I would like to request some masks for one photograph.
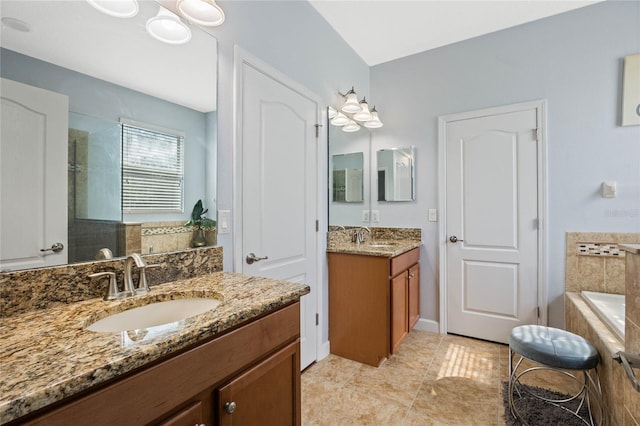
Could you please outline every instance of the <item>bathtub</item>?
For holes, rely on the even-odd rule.
[[[582,296],[590,307],[591,307],[606,325],[611,329],[621,342],[625,342],[625,295],[593,292],[589,291],[582,291]]]

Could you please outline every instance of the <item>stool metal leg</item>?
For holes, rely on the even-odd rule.
[[[523,397],[523,393],[551,404],[565,411],[574,415],[587,425],[593,426],[604,424],[604,409],[599,376],[597,368],[593,369],[595,378],[591,377],[588,370],[581,370],[583,374],[582,382],[576,375],[564,370],[546,366],[540,364],[534,367],[529,367],[519,372],[519,368],[525,357],[516,353],[509,347],[509,371],[508,394],[508,402],[510,411],[514,418],[521,422],[524,425],[529,425],[521,416],[516,407],[514,398],[516,391],[519,398]],[[526,388],[520,388],[520,378],[526,374],[539,370],[549,370],[561,373],[570,377],[580,385],[580,389],[576,394],[564,399],[550,399],[533,393]],[[593,394],[598,410],[599,418],[595,419],[592,410],[590,397]],[[575,400],[579,402],[578,407],[574,410],[561,405]],[[588,418],[583,418],[579,413],[581,409],[585,404],[588,412]],[[519,357],[518,361],[514,364],[514,358],[517,354]]]

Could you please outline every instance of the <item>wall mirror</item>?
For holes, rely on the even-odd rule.
[[[364,181],[363,171],[364,163],[364,155],[361,151],[357,153],[341,154],[332,156],[333,175],[332,173],[333,181],[332,188],[333,194],[332,198],[333,202],[341,202],[352,203],[364,201],[363,187]]]
[[[329,226],[356,226],[369,225],[369,221],[363,221],[363,212],[369,213],[371,200],[370,193],[371,172],[370,163],[370,154],[371,147],[370,130],[363,128],[357,132],[350,133],[342,131],[342,127],[336,127],[327,122],[328,130],[328,156]]]
[[[415,147],[412,146],[408,147],[378,150],[376,154],[377,164],[377,201],[384,202],[411,201],[415,200],[415,172],[414,168],[415,156]]]
[[[136,223],[141,225],[178,227],[189,219],[194,204],[200,198],[209,210],[208,217],[215,219],[216,155],[217,43],[212,34],[190,24],[191,38],[186,44],[172,45],[160,42],[149,35],[145,27],[147,20],[159,13],[160,3],[155,1],[139,1],[139,12],[134,18],[117,18],[103,14],[84,1],[23,1],[3,0],[0,4],[2,20],[0,43],[0,73],[3,78],[68,96],[69,104],[68,179],[66,183],[69,210],[68,224],[69,246],[61,263],[94,260],[100,247],[109,248],[115,256],[124,255],[121,229],[124,223]],[[184,136],[183,153],[182,206],[171,211],[150,209],[133,213],[124,212],[121,204],[122,194],[121,124],[123,119],[178,133]],[[175,246],[145,243],[135,251],[144,253],[176,250]],[[43,166],[25,160],[25,170]],[[25,226],[17,224],[3,224],[3,228]],[[160,150],[149,155],[162,155]],[[3,175],[1,180],[13,179]]]

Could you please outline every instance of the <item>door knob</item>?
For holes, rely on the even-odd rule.
[[[268,259],[268,256],[260,257],[255,257],[257,256],[253,253],[249,253],[246,257],[246,260],[247,264],[251,264],[259,261]]]
[[[465,240],[459,239],[454,235],[452,235],[449,239],[449,241],[453,243],[460,242],[464,241]]]
[[[41,252],[45,252],[50,251],[56,252],[56,253],[61,251],[64,249],[64,245],[61,243],[54,243],[50,248],[42,249],[40,249]]]
[[[233,400],[232,402],[229,402],[225,403],[224,408],[227,414],[233,414],[236,409],[236,404]]]

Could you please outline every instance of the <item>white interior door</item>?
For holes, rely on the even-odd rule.
[[[242,273],[304,283],[311,287],[311,294],[304,296],[301,301],[301,367],[305,368],[316,359],[316,299],[317,295],[316,274],[317,150],[316,123],[318,122],[319,106],[316,101],[292,88],[280,77],[276,78],[253,66],[243,62],[241,82],[242,212],[242,240],[241,257]],[[257,258],[265,258],[257,261],[246,260],[253,254]]]
[[[68,97],[60,94],[1,78],[0,83],[1,112],[0,163],[0,270],[10,270],[49,266],[67,263],[67,164],[68,122]],[[57,243],[64,248],[60,251],[40,251]]]
[[[449,122],[446,126],[446,223],[447,332],[506,343],[511,329],[516,325],[536,323],[538,319],[538,178],[537,112],[534,107],[526,110],[478,117]]]

